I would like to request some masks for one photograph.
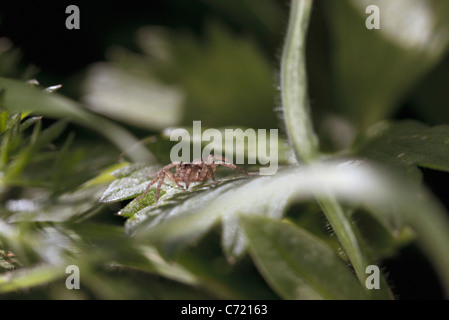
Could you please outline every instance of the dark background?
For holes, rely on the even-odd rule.
[[[239,22],[235,22],[228,14],[216,9],[205,1],[186,1],[182,0],[162,1],[135,1],[117,2],[98,0],[94,1],[15,2],[7,1],[0,3],[0,35],[8,37],[18,47],[22,49],[24,56],[24,61],[33,63],[43,71],[43,75],[57,79],[65,78],[96,61],[104,60],[105,50],[112,45],[121,45],[130,49],[137,49],[133,36],[134,32],[141,26],[154,25],[166,26],[172,29],[185,30],[201,35],[204,31],[206,20],[212,17],[220,20],[237,33],[244,33],[259,40],[259,44],[273,57],[277,54],[282,41],[282,35],[263,34],[256,28],[252,29]],[[65,26],[66,19],[70,16],[64,12],[69,5],[77,5],[80,10],[80,29],[68,30]],[[287,14],[287,1],[277,1],[283,4]]]

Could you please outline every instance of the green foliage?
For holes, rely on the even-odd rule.
[[[380,123],[369,130],[361,145],[357,147],[357,151],[358,155],[392,166],[397,170],[401,169],[407,172],[411,175],[416,176],[420,174],[418,167],[424,167],[436,170],[449,171],[449,126],[445,125],[430,127],[416,121],[405,121],[394,124]]]
[[[152,154],[140,146],[135,138],[123,128],[118,126],[106,119],[97,116],[88,112],[82,108],[75,102],[63,96],[53,93],[51,94],[37,89],[28,84],[12,79],[0,78],[0,88],[2,88],[2,107],[11,112],[29,112],[32,105],[33,112],[50,117],[67,119],[87,127],[96,131],[103,135],[115,144],[119,148],[123,151],[128,153],[129,157],[136,161],[154,161]]]
[[[202,120],[203,129],[215,126],[221,133],[227,128],[273,128],[278,126],[273,110],[275,94],[270,60],[262,50],[262,42],[283,33],[280,22],[283,8],[273,1],[216,2],[204,1],[206,8],[219,11],[243,28],[256,27],[254,38],[235,31],[217,19],[207,20],[202,34],[152,26],[135,31],[138,53],[122,47],[109,48],[106,61],[90,66],[82,83],[84,94],[81,103],[35,85],[26,71],[18,81],[20,57],[6,42],[0,41],[0,262],[0,294],[1,298],[87,299],[394,299],[394,277],[381,274],[379,291],[366,288],[366,267],[396,256],[406,245],[417,244],[438,276],[442,289],[449,293],[449,221],[446,210],[422,181],[420,168],[449,172],[449,132],[448,125],[430,126],[416,120],[388,120],[414,87],[445,56],[448,42],[447,5],[435,1],[406,3],[398,0],[396,6],[377,1],[383,14],[381,31],[364,28],[366,1],[335,1],[318,5],[312,0],[292,0],[279,77],[283,130],[276,146],[280,169],[272,176],[247,175],[218,166],[216,185],[211,181],[193,182],[187,191],[166,178],[156,204],[156,184],[143,197],[139,197],[162,166],[170,163],[170,151],[175,142],[169,140],[171,129],[181,126],[191,133],[192,120]],[[316,110],[308,88],[307,61],[306,48],[313,40],[305,37],[315,29],[308,27],[312,12],[327,20],[329,40],[336,50],[330,53],[330,87],[319,88],[336,101],[340,115],[354,125],[357,136],[350,148],[326,155],[319,148],[325,138],[312,122]],[[256,173],[264,161],[250,142],[238,138],[245,161],[255,160],[255,164],[242,167]],[[81,290],[67,290],[65,286],[68,265],[77,265],[81,271]],[[424,33],[413,33],[405,27],[407,18],[416,15],[428,22]],[[226,145],[217,143],[214,150],[224,153]],[[143,130],[151,130],[148,137],[136,138]],[[328,113],[337,113],[328,106]]]
[[[243,225],[248,238],[250,251],[263,275],[280,296],[286,299],[360,299],[367,298],[358,282],[335,251],[303,230],[291,224],[274,221],[270,219],[253,218],[245,217]]]

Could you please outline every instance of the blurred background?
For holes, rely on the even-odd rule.
[[[81,10],[81,30],[66,30],[65,24],[68,1],[20,2],[5,1],[0,6],[0,25],[2,61],[2,76],[36,77],[43,86],[62,84],[61,93],[85,103],[88,108],[135,127],[156,131],[171,125],[190,125],[193,119],[202,119],[204,126],[236,125],[265,128],[278,128],[282,122],[272,114],[280,104],[278,98],[278,73],[283,40],[288,16],[288,1],[274,0],[244,1],[197,0],[192,1],[172,0],[143,3],[134,0],[123,4],[100,1],[93,2],[83,1],[74,2]],[[316,1],[308,38],[308,58],[310,97],[316,129],[321,135],[323,149],[333,151],[351,143],[355,129],[364,128],[384,118],[414,118],[431,125],[447,123],[449,116],[446,111],[448,70],[448,59],[444,49],[446,38],[443,28],[429,10],[441,7],[436,1],[415,1],[413,5],[389,9],[402,12],[395,23],[386,23],[388,16],[383,17],[384,29],[396,30],[404,25],[402,33],[395,34],[398,43],[380,36],[383,31],[369,33],[364,27],[364,17],[355,17],[356,10],[363,6],[347,0],[342,5],[331,5]],[[430,42],[440,34],[439,46]],[[405,39],[411,43],[411,47],[398,42]],[[148,115],[137,112],[140,108],[147,111]]]
[[[222,127],[283,128],[280,110],[278,75],[282,45],[288,17],[289,1],[273,0],[180,0],[115,2],[98,0],[94,1],[41,1],[37,2],[3,1],[0,5],[0,76],[27,80],[36,78],[43,87],[62,84],[58,92],[82,103],[85,108],[119,123],[141,139],[157,133],[168,127],[191,125],[193,120],[201,120],[203,127]],[[382,119],[415,119],[429,125],[449,123],[448,101],[449,66],[447,26],[441,22],[447,12],[445,5],[434,1],[418,1],[391,9],[396,24],[382,24],[383,31],[369,31],[364,28],[363,8],[349,0],[336,2],[316,1],[311,20],[307,48],[310,101],[315,127],[320,136],[322,151],[329,152],[349,148],[359,134]],[[394,286],[402,298],[415,298],[425,291],[428,298],[441,298],[441,290],[432,269],[418,248],[412,244],[401,251],[399,255],[385,262],[385,268],[395,281]],[[448,208],[449,174],[422,168],[423,179]],[[80,30],[65,29],[66,6],[76,4],[80,10]],[[93,141],[98,138],[94,132],[71,124],[78,136]],[[427,275],[410,282],[410,277],[415,273]],[[107,163],[117,160],[119,153],[116,149]],[[402,32],[386,34],[392,30],[402,30]],[[438,35],[439,43],[431,42]],[[418,24],[418,31],[412,29]]]

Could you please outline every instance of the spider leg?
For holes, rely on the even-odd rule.
[[[158,180],[162,178],[162,180],[164,179],[160,175],[159,173],[148,185],[144,191],[136,200],[137,201],[138,201],[144,196],[147,194],[151,186]]]
[[[202,181],[206,179],[207,179],[209,173],[209,169],[210,165],[206,164],[205,166],[203,162],[203,165],[198,170],[198,174],[197,181]]]
[[[213,154],[209,155],[208,159],[207,160],[208,164],[216,163],[218,163],[213,160],[216,159],[222,162],[227,163],[231,163],[233,162],[227,159],[227,158],[223,156],[221,156],[211,155]]]
[[[228,163],[220,161],[221,162],[215,162],[216,165],[220,165],[234,169],[238,171],[247,175],[249,175],[249,173],[245,170],[232,163]]]
[[[168,170],[171,168],[177,165],[177,163],[172,163],[163,167],[157,172],[156,176],[148,185],[144,191],[136,200],[137,201],[138,201],[144,196],[147,194],[151,186],[159,180],[160,180],[158,186],[158,192],[159,190],[161,185],[167,173],[167,172],[172,173]],[[159,193],[158,193],[156,201],[156,204],[159,197]]]
[[[210,154],[207,159],[206,162],[208,165],[213,164],[215,155]]]
[[[207,169],[210,174],[211,179],[213,180],[215,186],[217,183],[217,181],[215,177],[215,166],[214,168],[208,167]]]
[[[172,172],[168,171],[167,170],[166,177],[168,178],[174,182],[175,182],[178,187],[183,188],[185,188],[178,182],[181,182],[181,180],[175,176]]]
[[[197,177],[199,171],[197,166],[193,166],[195,167],[190,167],[186,173],[186,178],[185,182],[186,188],[185,187],[186,191],[188,189],[190,184],[192,181],[196,181],[198,179],[194,179]]]
[[[157,186],[156,199],[156,203],[157,205],[160,195],[160,188],[164,180],[165,176],[165,175],[161,177],[159,181]]]
[[[190,183],[190,175],[192,171],[192,166],[188,166],[185,170],[181,178],[185,185],[184,189],[188,190],[188,186]]]

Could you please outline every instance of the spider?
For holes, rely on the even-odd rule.
[[[222,158],[218,161],[214,161],[215,155],[209,155],[205,163],[202,159],[196,160],[190,163],[184,163],[174,162],[163,167],[156,173],[156,177],[150,182],[143,193],[137,199],[138,202],[149,190],[151,186],[157,182],[156,204],[158,203],[160,192],[160,188],[163,182],[166,177],[175,182],[178,187],[183,188],[183,186],[179,183],[184,182],[186,191],[188,189],[191,182],[197,182],[204,181],[211,178],[216,185],[215,173],[216,167],[220,165],[230,168],[238,170],[238,171],[247,175],[252,174],[232,163],[226,161],[226,159]],[[176,172],[174,173],[169,170],[174,167],[176,167]]]

